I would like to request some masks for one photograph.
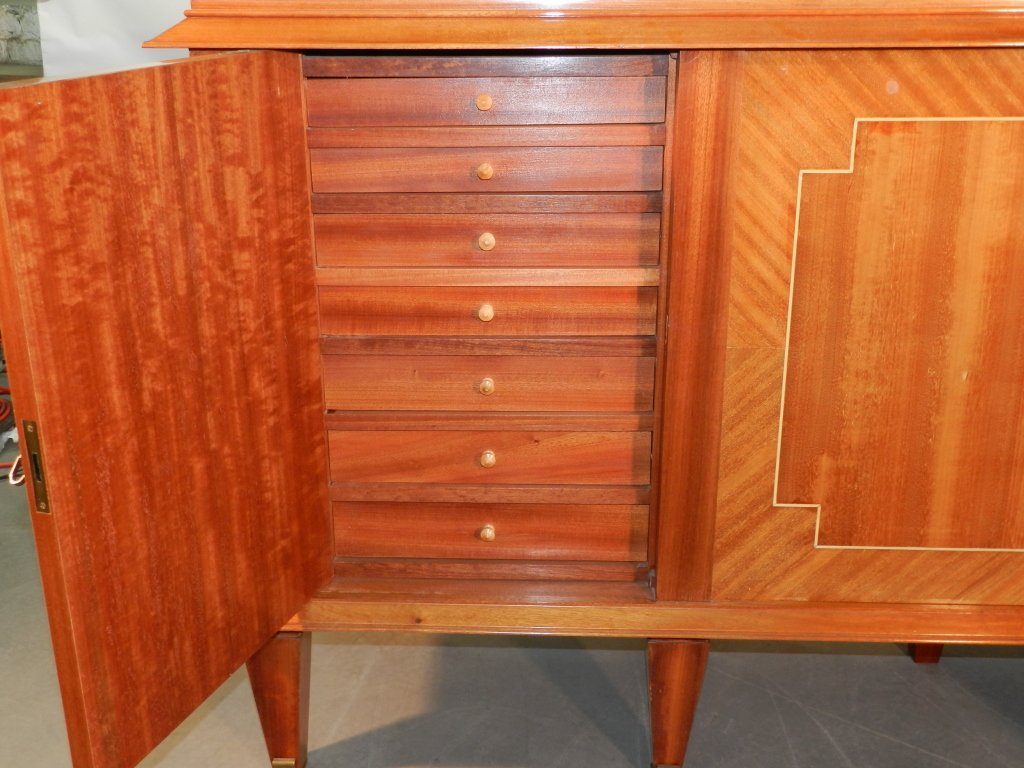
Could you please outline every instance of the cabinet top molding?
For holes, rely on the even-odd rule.
[[[314,49],[571,49],[800,48],[1024,46],[1024,0],[678,0],[333,0],[193,0],[185,20],[148,43],[151,47]]]

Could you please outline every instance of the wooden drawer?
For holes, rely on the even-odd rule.
[[[458,78],[397,78],[313,79],[306,82],[308,122],[311,127],[517,125],[550,125],[640,123],[657,123],[665,120],[666,82],[665,77],[462,77]]]
[[[549,432],[410,430],[369,431],[333,431],[329,433],[330,471],[332,481],[347,483],[436,483],[558,485],[647,485],[650,481],[651,437],[650,432]],[[485,466],[488,451],[494,455],[494,466]]]
[[[314,218],[317,263],[322,266],[372,267],[377,266],[423,266],[604,267],[656,265],[659,258],[660,215],[655,213],[579,213],[566,215],[454,214],[349,214],[319,215]]]
[[[311,149],[312,190],[316,193],[489,192],[583,192],[660,190],[662,185],[663,148],[656,146],[639,147],[515,147]]]
[[[345,288],[323,287],[318,291],[321,310],[321,332],[328,336],[653,336],[657,288],[373,288]],[[488,322],[480,318],[494,315]]]
[[[321,332],[325,335],[358,336],[645,336],[655,334],[657,289],[652,287],[561,288],[557,287],[416,287],[410,288],[352,287],[320,287]]]
[[[346,355],[323,357],[323,369],[326,405],[328,409],[349,410],[402,410],[614,412],[650,411],[653,406],[654,358],[601,357],[457,356],[378,356]]]
[[[340,557],[375,557],[613,561],[643,561],[647,559],[648,506],[635,505],[507,504],[336,503],[332,505],[335,540],[335,554]]]

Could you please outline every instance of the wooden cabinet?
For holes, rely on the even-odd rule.
[[[453,1],[443,14],[397,1],[387,14],[285,0],[256,10],[240,0],[197,0],[191,17],[161,42],[197,48],[287,48],[318,52],[231,54],[80,81],[11,87],[0,92],[0,307],[20,424],[39,437],[33,516],[75,766],[133,766],[237,666],[247,661],[272,759],[303,765],[309,632],[375,629],[648,637],[655,763],[681,764],[710,638],[1024,643],[1024,558],[1021,550],[1024,299],[1019,213],[1024,202],[1024,55],[998,45],[1024,38],[1015,9],[962,3],[954,17],[913,2],[898,15],[867,7],[746,8],[722,18],[717,7],[645,0],[622,7],[594,2],[554,18],[540,4]],[[606,53],[487,51],[504,49],[607,48]],[[389,48],[453,50],[397,56]]]

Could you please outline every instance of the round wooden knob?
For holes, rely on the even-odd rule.
[[[476,173],[479,179],[484,180],[488,180],[492,178],[494,174],[493,166],[489,163],[484,162],[480,164],[476,169]]]
[[[480,111],[489,111],[493,105],[493,99],[491,95],[485,93],[477,96],[475,100],[475,104]]]
[[[496,465],[497,461],[495,452],[491,450],[486,450],[480,455],[479,462],[482,467],[487,468],[492,468]]]
[[[485,232],[480,235],[477,242],[481,250],[486,251],[491,251],[496,245],[496,238],[491,232]]]
[[[477,311],[477,316],[480,321],[485,322],[489,322],[494,319],[495,313],[493,306],[489,304],[482,304]]]
[[[496,530],[494,526],[490,524],[487,524],[480,529],[477,533],[479,539],[486,542],[491,542],[495,540],[496,536]]]
[[[492,395],[495,391],[495,383],[492,378],[486,377],[479,383],[478,388],[479,392],[484,395]]]

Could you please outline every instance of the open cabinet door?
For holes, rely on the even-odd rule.
[[[276,631],[330,575],[329,533],[307,166],[299,59],[294,55],[265,53],[212,56],[99,77],[0,89],[0,318],[23,443],[31,453],[30,503],[75,768],[117,768],[136,764]]]

